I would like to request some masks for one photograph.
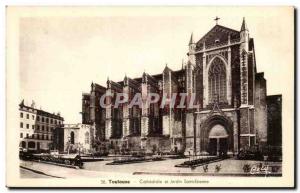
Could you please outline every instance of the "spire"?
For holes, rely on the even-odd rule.
[[[189,40],[189,45],[194,44],[193,35],[193,33],[191,33],[190,42]]]
[[[124,83],[125,86],[128,85],[128,78],[126,73],[125,72]]]
[[[145,69],[142,76],[142,83],[146,83],[147,81],[147,75],[145,71]]]
[[[92,80],[91,87],[91,91],[94,91],[94,84]]]
[[[246,25],[245,18],[244,16],[243,19],[243,23],[242,21],[241,31],[243,31],[248,30]]]
[[[106,84],[107,82],[107,87],[109,87],[110,81],[109,77],[107,77],[107,81]]]

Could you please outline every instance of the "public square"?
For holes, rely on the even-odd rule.
[[[208,171],[204,173],[203,167],[201,166],[193,168],[185,168],[175,167],[175,165],[182,163],[185,161],[189,160],[189,158],[182,159],[170,159],[159,161],[136,163],[117,165],[105,165],[108,163],[112,162],[112,160],[108,160],[92,162],[84,162],[84,169],[77,169],[69,168],[47,164],[29,161],[21,161],[21,167],[26,168],[32,170],[29,172],[25,172],[24,169],[21,169],[22,172],[21,177],[28,178],[33,178],[38,175],[43,175],[31,171],[36,171],[44,174],[44,177],[74,178],[83,177],[99,177],[109,175],[118,175],[122,176],[135,175],[170,175],[195,176],[207,175],[212,176],[244,176],[246,175],[243,169],[244,165],[248,163],[251,167],[262,163],[263,165],[274,166],[279,166],[280,168],[276,174],[281,174],[281,162],[270,162],[247,160],[236,160],[232,158],[226,159],[221,161],[208,164]],[[214,167],[219,164],[221,167],[220,171],[216,172]],[[252,175],[248,173],[247,176]]]

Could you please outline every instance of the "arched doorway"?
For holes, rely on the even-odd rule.
[[[228,134],[224,126],[220,124],[216,124],[210,129],[209,136],[209,145],[208,150],[210,155],[216,155],[223,156],[227,155],[228,147]]]
[[[221,151],[225,153],[229,152],[233,152],[234,145],[233,130],[233,123],[231,119],[223,114],[214,112],[215,113],[209,116],[201,123],[200,130],[200,151],[202,151],[208,153],[212,155],[218,155]]]

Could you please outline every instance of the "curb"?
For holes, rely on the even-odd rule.
[[[20,168],[31,171],[35,173],[47,176],[57,178],[64,178],[62,177],[50,175],[40,171],[29,168],[22,166],[20,166]]]

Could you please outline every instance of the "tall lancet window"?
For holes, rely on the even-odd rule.
[[[211,65],[209,69],[208,75],[209,87],[209,99],[210,103],[212,103],[216,100],[220,102],[226,102],[226,72],[225,65],[221,59],[217,57],[213,60]]]

